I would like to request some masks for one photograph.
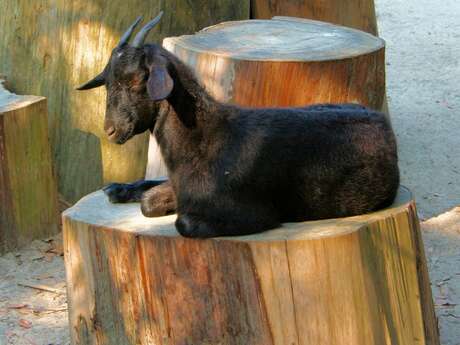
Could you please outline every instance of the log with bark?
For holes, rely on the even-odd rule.
[[[3,87],[4,80],[0,79],[0,254],[17,249],[35,239],[48,237],[57,233],[59,220],[58,213],[56,183],[53,173],[51,153],[49,143],[48,130],[47,106],[45,97],[31,96],[21,96],[10,92]]]
[[[364,32],[330,24],[306,19],[279,17],[269,20],[227,22],[203,30],[194,35],[166,38],[162,45],[177,56],[193,70],[201,83],[219,101],[251,107],[267,107],[304,106],[317,103],[358,103],[378,110],[382,110],[385,91],[385,45],[383,40]],[[146,177],[151,178],[167,175],[154,137],[151,135],[148,166]]]
[[[396,345],[440,345],[422,241],[414,203],[408,190],[402,187],[392,207],[370,214],[347,218],[286,224],[279,228],[264,233],[241,237],[230,237],[199,240],[180,237],[174,227],[175,216],[148,219],[141,215],[138,204],[113,205],[101,191],[89,195],[64,213],[63,219],[70,325],[72,344],[234,345]]]

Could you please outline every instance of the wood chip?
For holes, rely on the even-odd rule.
[[[48,314],[60,312],[64,312],[68,310],[68,308],[67,307],[53,308],[47,308],[41,307],[39,308],[34,308],[33,312],[35,313],[33,314]]]
[[[24,319],[20,319],[18,322],[21,327],[26,329],[30,329],[32,326],[32,322],[29,321]]]
[[[40,255],[38,256],[32,257],[31,260],[34,261],[38,261],[46,258],[45,257],[44,255]]]
[[[436,285],[439,287],[445,284],[450,280],[451,280],[452,276],[448,276],[450,277],[447,277],[437,282]]]
[[[44,280],[52,278],[54,278],[54,276],[49,274],[42,274],[42,275],[34,277],[34,279],[39,280]]]
[[[27,308],[30,306],[27,304],[12,304],[7,306],[7,309],[18,309]]]
[[[52,262],[54,258],[57,255],[48,251],[45,254],[45,261],[48,262]]]
[[[64,291],[43,285],[39,285],[24,283],[18,283],[19,286],[30,288],[43,291],[59,294],[63,294],[64,292]]]

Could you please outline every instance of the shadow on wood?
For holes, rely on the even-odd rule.
[[[262,345],[323,344],[350,345],[439,344],[436,322],[415,206],[409,191],[401,187],[396,201],[391,207],[371,214],[347,218],[285,224],[280,228],[256,235],[199,240],[180,238],[174,227],[175,216],[148,219],[141,215],[138,204],[112,205],[101,191],[89,195],[64,213],[64,239],[72,344],[111,344],[139,344]]]
[[[0,65],[17,93],[43,95],[48,99],[49,126],[51,146],[57,169],[59,191],[67,201],[73,202],[107,182],[125,182],[142,178],[145,174],[148,134],[138,136],[121,147],[109,143],[103,130],[103,121],[105,109],[105,91],[101,89],[85,93],[77,93],[74,88],[99,73],[105,66],[112,50],[116,45],[122,34],[138,15],[144,14],[144,20],[154,17],[161,9],[166,12],[159,26],[148,38],[148,42],[159,42],[166,36],[194,32],[205,26],[232,19],[247,19],[249,15],[249,0],[170,0],[166,1],[150,0],[64,0],[48,1],[4,0],[1,4],[0,26],[2,30],[0,37]]]
[[[59,231],[58,224],[59,219],[58,213],[56,183],[53,171],[48,132],[47,104],[45,97],[31,96],[22,96],[11,93],[2,86],[4,81],[0,78],[0,254],[16,249],[29,243],[35,239],[48,237],[55,234]]]

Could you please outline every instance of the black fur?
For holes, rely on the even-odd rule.
[[[146,192],[141,206],[145,215],[156,216],[169,212],[176,206],[177,215],[176,228],[185,237],[202,237],[249,234],[273,228],[283,222],[342,217],[368,213],[391,204],[396,195],[399,183],[396,141],[391,126],[383,114],[355,104],[319,105],[301,108],[251,109],[222,104],[214,100],[198,83],[192,72],[173,55],[157,45],[145,45],[144,50],[126,46],[115,49],[105,73],[108,98],[106,121],[116,129],[111,138],[118,143],[123,143],[135,134],[153,128],[168,170],[171,188],[160,185]],[[139,199],[139,193],[129,192],[136,197],[123,198],[127,191],[117,192],[118,185],[105,190],[111,199],[120,202]],[[165,94],[165,100],[151,99],[154,94]]]

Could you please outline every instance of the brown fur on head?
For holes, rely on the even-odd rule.
[[[168,61],[161,53],[162,49],[156,45],[144,45],[144,41],[147,34],[158,22],[162,13],[140,30],[134,39],[132,44],[127,43],[140,18],[135,21],[123,36],[118,45],[113,50],[107,64],[102,73],[78,88],[78,90],[86,90],[105,85],[107,92],[106,113],[105,117],[104,128],[110,140],[117,143],[122,144],[135,135],[143,132],[153,127],[158,113],[159,106],[158,102],[168,97],[174,87],[174,83],[168,72]]]

